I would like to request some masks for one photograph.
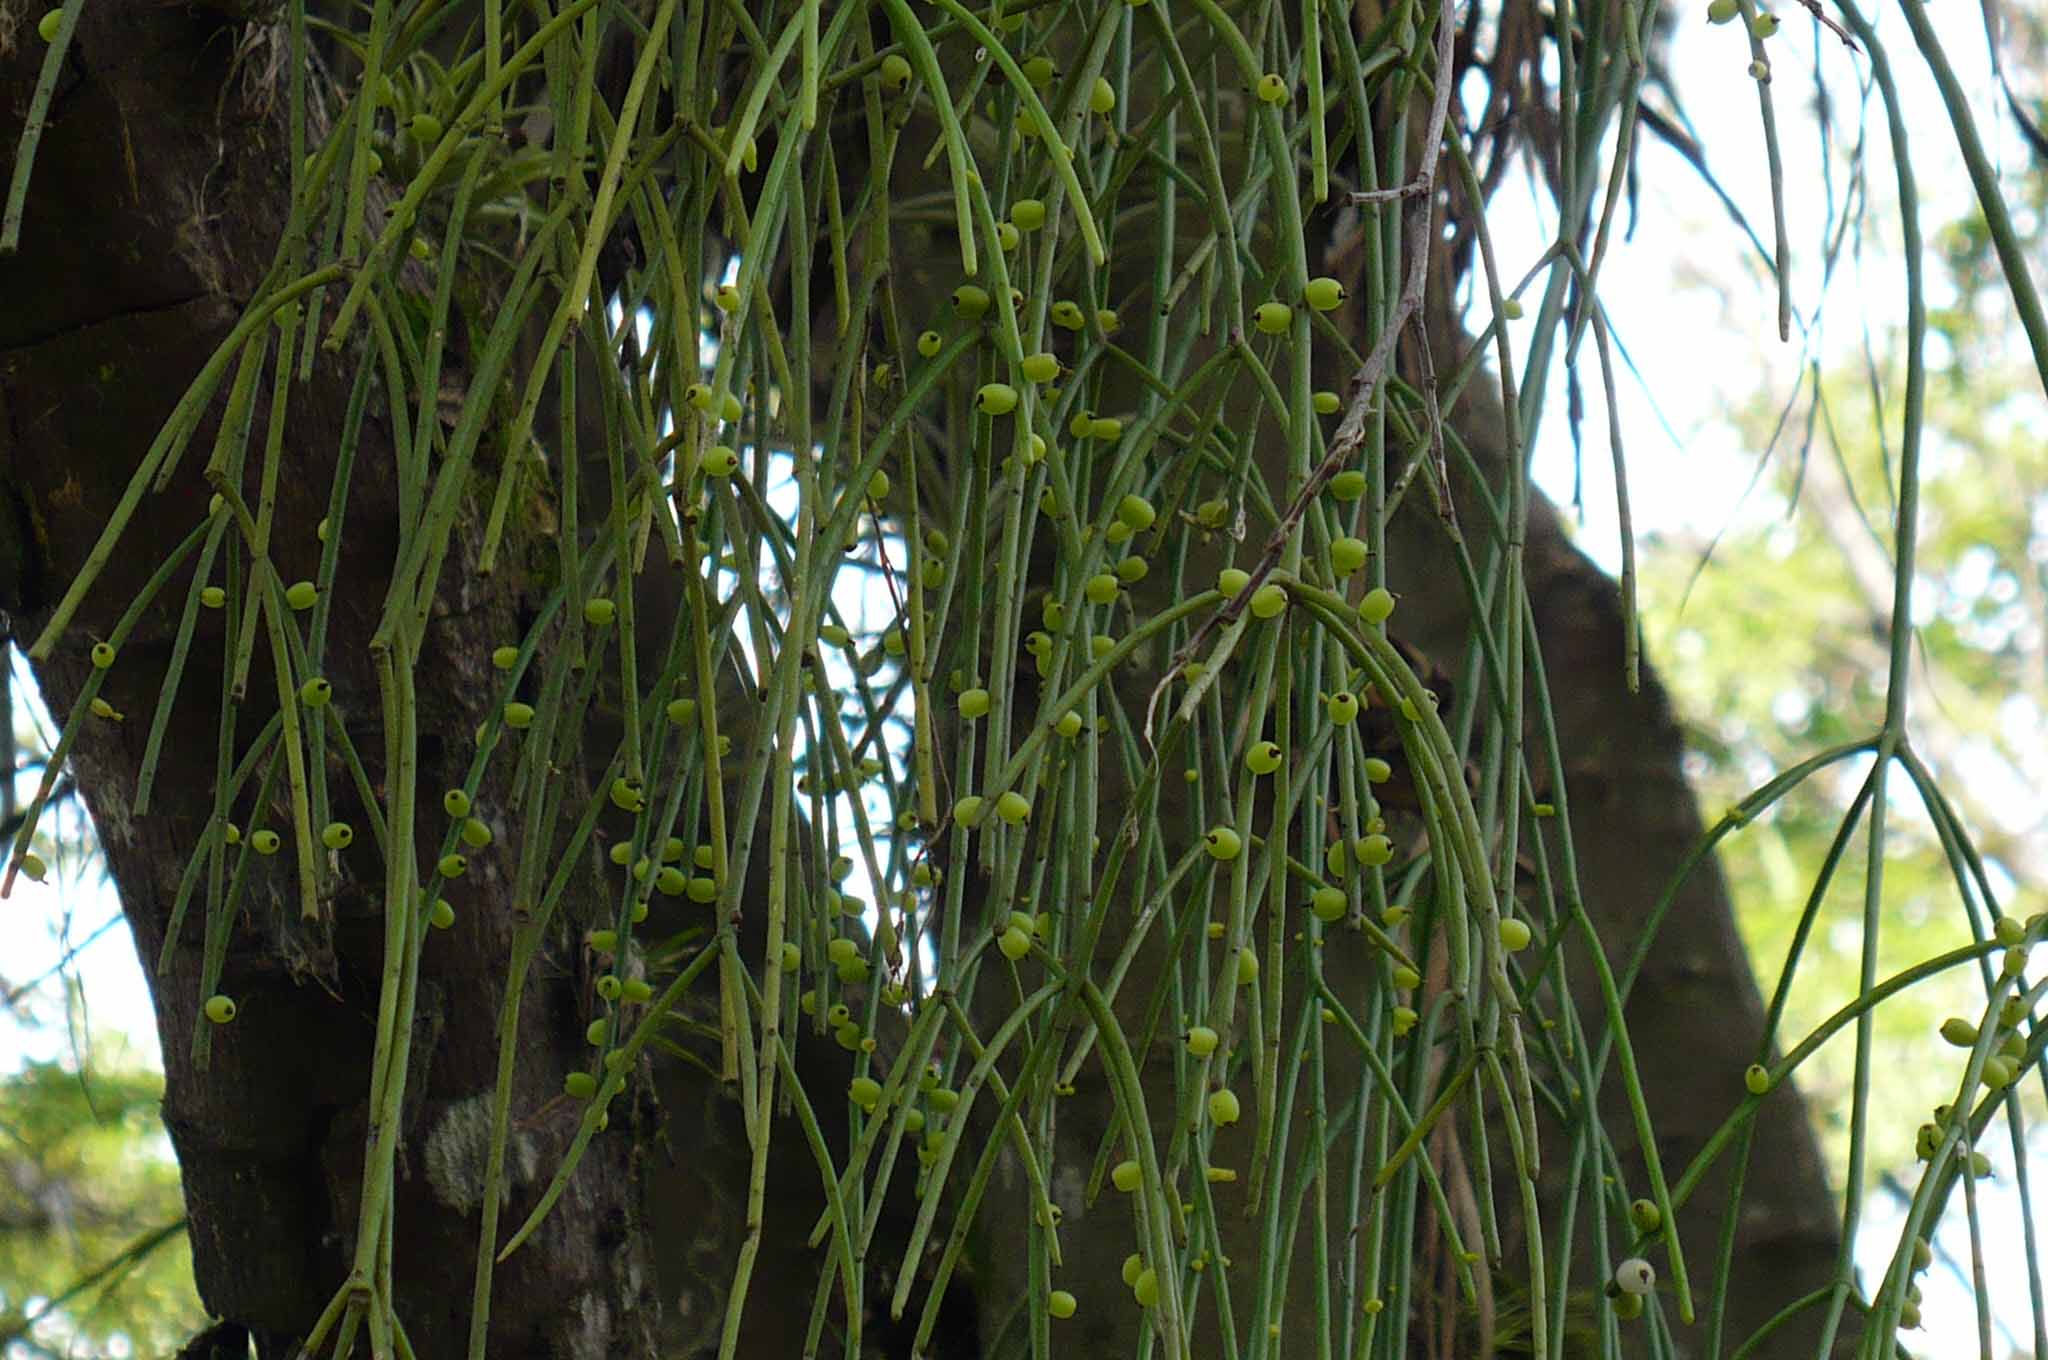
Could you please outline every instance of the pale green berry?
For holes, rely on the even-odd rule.
[[[1747,69],[1751,78],[1761,83],[1768,84],[1770,80],[1771,70],[1769,63],[1761,59],[1757,59],[1750,62]]]
[[[616,953],[619,939],[617,932],[609,929],[597,929],[589,932],[586,937],[586,941],[595,952],[608,955]]]
[[[1143,531],[1152,527],[1156,520],[1156,510],[1148,500],[1136,494],[1127,494],[1119,502],[1116,508],[1116,518],[1136,531]]]
[[[1333,277],[1323,276],[1309,280],[1304,290],[1304,299],[1312,309],[1322,312],[1330,311],[1341,305],[1347,296],[1347,291],[1339,280]]]
[[[1527,923],[1517,918],[1505,917],[1499,922],[1499,939],[1503,948],[1511,953],[1518,952],[1528,947],[1532,938],[1532,931]]]
[[[471,809],[471,801],[469,796],[462,788],[451,788],[444,793],[442,801],[444,811],[451,818],[467,817]]]
[[[1385,783],[1391,778],[1392,768],[1388,761],[1375,757],[1367,757],[1361,762],[1361,767],[1369,783]]]
[[[408,131],[413,140],[423,145],[439,142],[444,132],[444,127],[440,119],[429,113],[422,112],[414,115],[409,122]]]
[[[1236,979],[1239,986],[1249,986],[1259,975],[1259,962],[1256,954],[1250,947],[1239,949],[1236,964]]]
[[[1383,834],[1374,834],[1361,839],[1355,847],[1359,862],[1366,867],[1377,867],[1390,862],[1392,855],[1392,845],[1390,839]]]
[[[1291,306],[1277,301],[1270,301],[1257,305],[1253,314],[1254,324],[1260,332],[1273,335],[1285,333],[1291,325],[1293,312]]]
[[[1013,790],[1006,792],[999,796],[996,802],[996,813],[1002,820],[1011,825],[1020,825],[1030,817],[1031,803],[1021,794]]]
[[[1235,830],[1227,826],[1215,826],[1205,834],[1205,844],[1209,854],[1218,861],[1229,861],[1235,859],[1242,847],[1241,838]]]
[[[31,852],[24,852],[18,862],[21,872],[32,881],[44,883],[47,873],[47,865],[41,857]]]
[[[1257,98],[1263,102],[1275,106],[1286,103],[1289,98],[1289,91],[1286,81],[1276,73],[1268,72],[1260,77],[1255,90]]]
[[[1245,767],[1255,775],[1269,775],[1279,769],[1283,759],[1282,749],[1273,741],[1260,741],[1247,750]]]
[[[1421,985],[1421,977],[1418,971],[1410,966],[1404,964],[1395,966],[1390,973],[1390,981],[1395,989],[1410,992]]]
[[[1311,899],[1311,910],[1318,920],[1328,923],[1336,922],[1345,915],[1348,905],[1344,892],[1338,888],[1325,886],[1316,890]]]
[[[1986,1057],[1982,1070],[1982,1080],[1985,1087],[1992,1090],[2000,1090],[2012,1084],[2017,1074],[2014,1062],[2003,1055]]]
[[[1419,1020],[1419,1014],[1414,1008],[1403,1005],[1394,1007],[1391,1013],[1391,1031],[1396,1038],[1403,1037],[1412,1031]]]
[[[518,664],[520,649],[516,646],[508,644],[495,648],[491,657],[494,668],[503,671],[509,671]]]
[[[1035,231],[1043,226],[1047,217],[1046,207],[1042,200],[1034,198],[1019,199],[1012,205],[1010,216],[1012,222],[1023,231]]]
[[[1127,1287],[1135,1287],[1137,1281],[1145,1269],[1142,1255],[1133,1252],[1124,1259],[1121,1270],[1121,1276]]]
[[[1767,12],[1759,12],[1750,24],[1752,34],[1759,40],[1767,39],[1776,33],[1779,27],[1779,20],[1774,14]]]
[[[1021,243],[1021,232],[1013,222],[1005,221],[997,224],[997,239],[999,248],[1006,253],[1014,251]]]
[[[1234,597],[1242,592],[1251,580],[1249,573],[1237,568],[1225,568],[1219,574],[1217,581],[1217,590],[1227,596]]]
[[[1114,109],[1116,102],[1115,88],[1105,79],[1098,76],[1092,84],[1089,96],[1089,106],[1092,113],[1105,116]]]
[[[1078,304],[1070,300],[1059,300],[1052,305],[1049,315],[1054,325],[1072,331],[1078,331],[1085,328],[1086,318]]]
[[[1208,1110],[1211,1121],[1219,1126],[1228,1126],[1238,1121],[1241,1115],[1241,1106],[1238,1098],[1230,1089],[1224,1088],[1211,1093],[1208,1099]]]
[[[1311,402],[1313,411],[1318,415],[1325,416],[1337,413],[1342,407],[1342,400],[1337,392],[1325,390],[1319,390],[1312,393]]]
[[[1221,1040],[1216,1030],[1207,1026],[1194,1026],[1189,1029],[1186,1036],[1186,1044],[1190,1053],[1197,1058],[1206,1058],[1215,1052]]]
[[[690,900],[701,905],[713,903],[717,898],[719,893],[718,881],[713,877],[698,875],[691,878],[685,892]]]
[[[1111,1171],[1111,1182],[1117,1190],[1124,1193],[1133,1193],[1142,1183],[1142,1168],[1136,1160],[1127,1159],[1118,1163]]]
[[[1740,13],[1739,0],[1711,0],[1707,8],[1707,16],[1710,23],[1723,24],[1733,21]]]
[[[956,800],[953,811],[954,820],[963,826],[970,828],[975,827],[980,821],[984,811],[984,799],[977,795],[967,795]]]
[[[1057,1289],[1050,1292],[1047,1305],[1048,1312],[1053,1318],[1063,1320],[1072,1318],[1077,1310],[1077,1300],[1075,1295],[1063,1289]]]
[[[1021,70],[1027,81],[1036,89],[1043,89],[1049,86],[1058,73],[1052,60],[1048,56],[1040,55],[1032,57],[1021,63]]]
[[[568,1074],[564,1080],[564,1092],[573,1099],[581,1101],[591,1100],[597,1093],[597,1082],[594,1076],[587,1072],[578,1071]]]
[[[1760,1096],[1767,1093],[1771,1088],[1772,1080],[1768,1069],[1760,1064],[1752,1064],[1744,1071],[1744,1085],[1751,1094]]]
[[[1645,1296],[1655,1287],[1656,1275],[1654,1268],[1648,1261],[1641,1258],[1628,1258],[1618,1265],[1614,1274],[1614,1284],[1623,1295]]]
[[[920,355],[927,358],[934,357],[942,347],[943,341],[939,333],[932,330],[926,330],[920,334],[916,342],[916,349]]]
[[[1252,595],[1249,606],[1253,615],[1261,619],[1271,619],[1277,617],[1287,609],[1288,597],[1285,588],[1277,584],[1268,584],[1261,587]]]
[[[1057,719],[1053,728],[1061,737],[1071,740],[1079,734],[1083,725],[1083,721],[1079,714],[1070,710]]]
[[[1523,304],[1517,299],[1510,297],[1503,300],[1502,315],[1509,320],[1517,320],[1522,318],[1524,314]]]
[[[481,849],[490,845],[494,837],[490,827],[480,819],[471,816],[463,822],[459,834],[463,843],[474,849]]]
[[[318,590],[314,583],[308,580],[302,580],[288,587],[285,593],[286,602],[293,610],[302,611],[309,609],[318,601]]]
[[[1332,477],[1328,485],[1331,495],[1337,500],[1343,502],[1353,502],[1363,497],[1368,485],[1365,473],[1354,469],[1339,472]]]
[[[907,88],[913,76],[913,71],[910,63],[902,54],[891,53],[882,60],[877,72],[879,86],[885,93],[896,94]]]
[[[1978,1030],[1976,1026],[1962,1017],[1950,1017],[1942,1022],[1939,1032],[1946,1041],[1959,1048],[1972,1048],[1978,1039]]]
[[[993,382],[982,386],[977,390],[976,407],[986,415],[999,416],[1010,413],[1018,406],[1019,396],[1017,390],[1007,383]]]
[[[1630,1209],[1630,1219],[1632,1224],[1639,1233],[1647,1234],[1657,1232],[1663,1223],[1662,1214],[1656,1203],[1648,1199],[1640,1198],[1632,1202]]]
[[[615,602],[606,597],[595,597],[585,602],[582,611],[585,621],[590,625],[599,627],[608,626],[615,620],[617,609]]]
[[[1364,566],[1370,555],[1369,547],[1363,540],[1347,536],[1333,539],[1330,550],[1331,567],[1337,576],[1342,577],[1355,573]]]
[[[682,726],[692,723],[696,718],[697,705],[695,700],[683,698],[669,700],[665,707],[665,714],[668,720],[675,725]]]
[[[324,708],[332,699],[332,684],[324,678],[316,677],[305,682],[298,691],[298,697],[302,706],[311,709]]]
[[[282,846],[281,836],[275,830],[263,829],[253,833],[250,838],[250,847],[259,854],[267,856],[276,854]]]
[[[1020,371],[1025,378],[1033,383],[1044,384],[1055,381],[1059,376],[1061,366],[1057,356],[1050,352],[1040,352],[1025,357],[1020,364]]]
[[[449,879],[461,878],[466,872],[468,862],[466,856],[459,853],[451,853],[442,857],[437,864],[437,870],[441,877]]]
[[[959,697],[957,703],[959,713],[964,718],[971,720],[978,719],[986,715],[990,710],[992,705],[991,696],[985,688],[975,688],[964,691]]]
[[[1326,698],[1326,711],[1331,722],[1336,725],[1343,726],[1351,724],[1358,715],[1360,706],[1356,695],[1348,691],[1339,691]]]
[[[216,586],[207,586],[200,591],[200,599],[203,606],[210,609],[219,609],[225,606],[226,600],[226,593],[223,588]]]
[[[964,320],[977,320],[987,313],[991,298],[986,290],[974,284],[962,284],[952,293],[952,301],[955,312]]]
[[[1084,596],[1091,604],[1104,605],[1114,603],[1120,592],[1120,586],[1116,577],[1109,573],[1099,573],[1089,579],[1084,588]]]
[[[323,843],[328,849],[337,851],[347,848],[352,842],[354,832],[347,822],[335,821],[327,824],[322,830],[321,837]]]
[[[1143,579],[1149,574],[1149,562],[1146,558],[1134,554],[1125,557],[1116,564],[1115,575],[1125,584],[1134,584]]]
[[[1086,432],[1086,437],[1097,442],[1114,443],[1120,438],[1123,426],[1122,419],[1114,417],[1095,417],[1090,420]]]
[[[1030,932],[1012,924],[998,936],[998,946],[1001,953],[1008,959],[1014,962],[1023,959],[1030,951],[1032,937]]]
[[[47,44],[54,43],[60,30],[63,16],[62,8],[49,10],[39,19],[37,29],[39,37]]]
[[[226,1025],[235,1019],[237,1012],[237,1004],[232,998],[224,994],[215,994],[207,999],[203,1007],[206,1018],[215,1025]]]
[[[104,670],[111,668],[116,658],[116,650],[112,644],[105,642],[99,642],[94,644],[90,651],[90,660],[94,668]]]
[[[882,1092],[881,1084],[869,1076],[858,1076],[849,1083],[849,1097],[852,1103],[866,1112],[873,1112],[879,1103]]]
[[[1369,625],[1383,624],[1395,609],[1395,597],[1384,587],[1376,587],[1363,598],[1358,606],[1358,613],[1362,620]]]

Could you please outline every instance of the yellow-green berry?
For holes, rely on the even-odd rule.
[[[601,627],[610,625],[616,618],[617,607],[613,600],[603,597],[595,597],[584,602],[582,613],[585,620],[589,625]]]
[[[1324,312],[1331,311],[1342,304],[1348,293],[1341,282],[1333,277],[1323,276],[1309,280],[1304,290],[1304,299],[1313,310]]]
[[[111,668],[116,658],[116,650],[112,644],[105,642],[98,642],[93,645],[90,652],[91,664],[97,669],[103,670]]]
[[[1245,767],[1255,775],[1269,775],[1278,770],[1283,760],[1282,749],[1273,741],[1262,741],[1253,745],[1246,753]]]
[[[1330,695],[1326,701],[1326,711],[1331,722],[1339,726],[1349,725],[1356,720],[1360,706],[1356,695],[1348,691],[1339,691]]]
[[[200,599],[203,606],[210,609],[219,609],[225,606],[226,600],[226,593],[223,588],[216,586],[203,587],[200,593]]]
[[[1358,606],[1358,614],[1365,623],[1372,625],[1383,624],[1395,609],[1395,597],[1384,587],[1376,587],[1365,596]]]
[[[1218,591],[1226,596],[1234,597],[1243,591],[1250,582],[1250,574],[1238,568],[1225,568],[1218,574],[1217,585]]]
[[[952,301],[955,312],[965,320],[977,320],[987,313],[991,298],[986,290],[974,284],[962,284],[952,293]]]
[[[1285,333],[1292,322],[1292,308],[1281,302],[1269,301],[1256,306],[1253,315],[1254,326],[1262,333],[1275,335]]]
[[[232,998],[224,994],[215,994],[207,999],[204,1005],[204,1012],[207,1019],[217,1025],[226,1025],[235,1019],[237,1012],[237,1004]]]
[[[1194,1026],[1189,1029],[1186,1036],[1186,1044],[1190,1054],[1198,1058],[1206,1058],[1215,1052],[1219,1044],[1220,1038],[1216,1030],[1208,1026]]]
[[[335,821],[329,823],[322,829],[321,838],[323,843],[328,849],[338,851],[346,848],[353,842],[353,829],[347,822]]]
[[[1333,923],[1343,918],[1348,906],[1346,896],[1341,889],[1325,886],[1316,890],[1311,899],[1311,910],[1318,920],[1328,923]]]
[[[1358,538],[1346,536],[1333,539],[1330,550],[1330,558],[1333,571],[1340,577],[1347,576],[1361,569],[1369,558],[1370,552],[1368,545]]]
[[[1091,86],[1089,97],[1090,111],[1098,115],[1107,115],[1114,109],[1116,102],[1115,90],[1108,80],[1098,76]]]
[[[303,683],[298,692],[298,697],[301,705],[307,708],[323,708],[330,702],[332,695],[332,684],[323,677],[316,677]]]
[[[285,593],[286,602],[292,610],[303,611],[309,609],[318,601],[318,589],[311,580],[301,580],[288,587]]]
[[[1352,502],[1361,498],[1367,489],[1368,483],[1364,472],[1354,469],[1337,472],[1328,483],[1330,494],[1336,499],[1343,502]]]
[[[1071,1318],[1075,1315],[1078,1306],[1076,1296],[1070,1292],[1062,1289],[1057,1289],[1050,1292],[1047,1305],[1048,1312],[1053,1318],[1063,1320]]]
[[[878,68],[878,82],[884,92],[893,94],[901,92],[908,87],[913,75],[911,64],[903,55],[892,53],[885,57]]]
[[[1767,1093],[1771,1088],[1771,1077],[1767,1068],[1760,1064],[1752,1064],[1745,1070],[1744,1077],[1745,1088],[1752,1094],[1760,1096]]]
[[[1270,620],[1285,612],[1288,602],[1288,596],[1284,586],[1268,583],[1254,592],[1249,602],[1250,611],[1257,618]]]
[[[1008,414],[1016,408],[1019,398],[1016,388],[1006,383],[994,382],[978,388],[976,399],[977,408],[987,415],[998,416]]]
[[[60,8],[49,10],[39,19],[37,29],[39,37],[47,44],[54,43],[59,32],[63,17],[63,12]]]
[[[253,832],[249,841],[251,848],[259,854],[267,856],[276,854],[280,850],[282,842],[281,836],[274,830],[264,829]]]
[[[991,710],[992,702],[989,692],[984,688],[977,687],[962,692],[957,701],[958,711],[962,717],[971,720],[978,719],[984,716]]]
[[[999,817],[1009,825],[1020,825],[1029,818],[1031,810],[1030,802],[1023,795],[1013,790],[1000,795],[996,802],[996,810]]]
[[[1287,102],[1289,98],[1289,91],[1286,81],[1276,73],[1268,72],[1260,77],[1255,88],[1256,97],[1263,102],[1276,106]]]
[[[1510,953],[1518,952],[1528,947],[1532,938],[1531,928],[1527,923],[1517,918],[1505,917],[1499,923],[1499,939],[1503,948]]]
[[[1210,1094],[1208,1101],[1208,1109],[1211,1121],[1219,1126],[1227,1126],[1238,1121],[1241,1115],[1241,1107],[1238,1097],[1226,1087]]]
[[[1209,854],[1219,861],[1232,861],[1240,852],[1242,845],[1240,836],[1233,828],[1218,825],[1205,834],[1205,845]]]

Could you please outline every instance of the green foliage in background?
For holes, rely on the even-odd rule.
[[[204,1319],[193,1290],[177,1171],[158,1116],[162,1077],[146,1070],[88,1062],[83,1072],[66,1063],[32,1063],[0,1081],[0,1354],[23,1357],[125,1354],[149,1356],[174,1352]]]

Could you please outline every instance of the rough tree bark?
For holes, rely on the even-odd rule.
[[[141,0],[100,0],[86,7],[39,153],[20,252],[0,262],[0,479],[17,548],[0,594],[14,637],[26,644],[85,560],[146,446],[268,270],[287,196],[283,111],[270,95],[278,33],[263,23]],[[186,667],[151,809],[132,805],[147,719],[162,685],[177,617],[166,602],[129,639],[103,693],[130,721],[88,725],[72,756],[151,980],[167,1073],[165,1114],[184,1174],[200,1293],[210,1309],[278,1356],[305,1333],[349,1268],[362,1161],[369,1055],[383,957],[379,876],[367,837],[334,859],[319,921],[301,922],[288,870],[261,864],[235,926],[227,980],[243,1018],[212,1036],[210,1061],[196,1060],[202,921],[166,941],[181,872],[206,829],[222,690],[221,617],[207,618]],[[737,1118],[711,1081],[668,1072],[661,1091],[669,1122],[646,1100],[599,1139],[542,1233],[498,1270],[488,1351],[493,1357],[653,1354],[662,1307],[675,1337],[712,1338],[739,1212],[719,1190],[744,1163]],[[459,924],[430,938],[402,1137],[396,1250],[400,1307],[419,1356],[459,1355],[466,1339],[485,1123],[509,940],[519,918],[505,863],[483,853],[450,892]],[[1587,907],[1616,955],[1700,828],[1679,770],[1680,739],[1654,684],[1622,694],[1614,591],[1541,512],[1529,530],[1529,586],[1561,722]],[[1759,1010],[1721,882],[1709,868],[1690,880],[1628,1010],[1671,1165],[1682,1162],[1733,1097],[1754,1046]],[[502,1223],[524,1216],[579,1121],[559,1099],[563,1074],[582,1064],[587,965],[575,937],[605,899],[593,873],[530,979],[518,1038],[512,1190]],[[1766,1110],[1738,1244],[1737,1328],[1827,1275],[1834,1247],[1824,1182],[1796,1095],[1785,1091]],[[486,578],[461,570],[429,629],[420,725],[423,789],[460,784],[489,688],[490,649],[523,631],[538,589],[517,565]],[[326,664],[340,718],[374,724],[378,697],[366,644],[391,570],[393,433],[373,416],[364,429]],[[217,402],[169,489],[145,502],[60,647],[36,668],[53,711],[67,713],[89,671],[88,653],[161,560],[209,511],[200,469],[215,432]],[[276,562],[286,581],[310,575],[353,366],[323,358],[294,402],[277,502]],[[769,1253],[756,1273],[746,1355],[795,1355],[810,1302],[812,1258],[798,1245],[815,1211],[815,1193],[793,1172],[771,1206]],[[1436,656],[1457,657],[1467,623],[1438,534],[1413,521],[1399,549],[1409,638]],[[0,7],[0,143],[8,171],[41,52],[17,6]],[[261,647],[235,722],[245,741],[277,708]],[[1710,1187],[1685,1229],[1695,1260],[1706,1260],[1716,1234]],[[980,1277],[985,1312],[1018,1283],[999,1263]],[[479,523],[458,531],[456,553],[473,555]],[[992,1233],[1020,1208],[1014,1198],[991,1209]],[[362,742],[373,780],[382,774],[375,741]]]

